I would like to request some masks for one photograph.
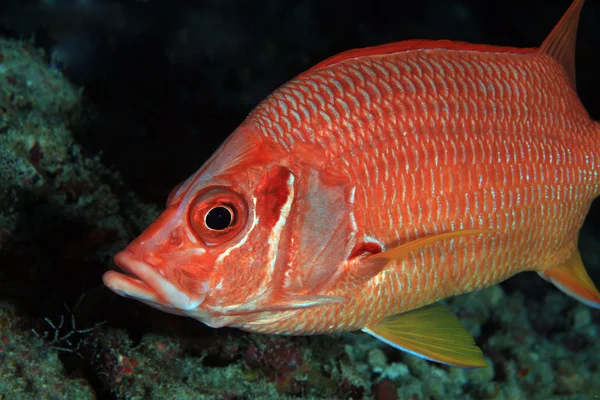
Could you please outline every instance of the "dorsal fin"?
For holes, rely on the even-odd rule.
[[[324,60],[304,72],[307,73],[354,58],[395,53],[414,50],[435,49],[495,52],[530,53],[536,52],[538,49],[530,48],[522,48],[481,44],[475,44],[461,41],[441,40],[407,40],[380,45],[362,48],[348,50],[335,55]]]
[[[544,41],[540,47],[540,51],[548,55],[553,58],[561,64],[565,70],[574,88],[575,86],[575,48],[577,29],[581,10],[585,0],[575,0],[554,28]]]

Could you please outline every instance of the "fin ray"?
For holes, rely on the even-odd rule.
[[[343,302],[346,298],[339,296],[315,295],[314,296],[306,295],[298,295],[296,296],[287,296],[277,299],[276,305],[257,307],[256,311],[283,311],[297,309],[302,309],[331,304],[335,304]]]
[[[576,248],[570,258],[563,263],[552,267],[542,272],[538,272],[542,277],[551,282],[558,288],[565,293],[589,306],[596,308],[600,308],[600,293],[596,286],[587,273],[579,252]]]
[[[361,261],[359,268],[354,274],[357,282],[363,282],[378,274],[387,266],[390,261],[400,259],[413,252],[439,241],[466,236],[472,236],[496,233],[495,229],[473,229],[469,230],[462,230],[450,232],[419,238],[392,248],[380,253],[370,255]]]
[[[428,306],[405,313],[388,317],[383,320],[376,326],[364,328],[363,331],[377,338],[394,347],[425,359],[451,365],[469,368],[478,367],[488,367],[481,350],[476,344],[472,337],[460,323],[458,319],[445,307],[438,304],[433,304]]]
[[[401,258],[410,253],[436,242],[448,239],[466,236],[488,234],[496,231],[492,229],[472,229],[470,230],[462,230],[444,233],[420,238],[390,249],[381,253],[375,254],[369,257],[373,259],[385,259],[389,260]]]
[[[383,55],[414,50],[425,50],[429,49],[450,50],[460,50],[490,52],[500,52],[521,53],[525,54],[538,52],[536,48],[522,48],[503,46],[498,46],[483,44],[476,44],[460,41],[415,39],[395,42],[379,45],[348,50],[330,57],[318,63],[303,73],[309,73],[325,67],[337,64],[348,60],[360,57]]]
[[[553,58],[563,66],[570,80],[573,87],[575,88],[575,48],[577,31],[581,10],[585,0],[575,0],[568,9],[544,41],[540,47],[540,52],[544,53]]]

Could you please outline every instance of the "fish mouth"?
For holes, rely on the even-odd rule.
[[[202,293],[190,295],[173,284],[152,266],[144,261],[139,259],[130,250],[123,250],[115,255],[114,260],[116,265],[126,273],[107,271],[103,276],[103,282],[109,289],[122,296],[136,299],[158,308],[167,307],[185,311],[193,310],[199,307],[206,297],[206,293]]]

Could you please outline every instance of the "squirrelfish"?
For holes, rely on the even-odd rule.
[[[486,366],[482,352],[454,315],[436,301],[487,287],[523,271],[535,271],[569,295],[593,307],[600,308],[600,294],[586,272],[577,248],[578,233],[593,199],[600,194],[600,124],[591,120],[575,92],[574,43],[583,0],[576,0],[539,48],[515,48],[447,41],[411,40],[344,52],[322,62],[283,85],[261,102],[197,172],[173,190],[160,217],[114,258],[124,273],[106,271],[103,283],[117,293],[167,312],[192,317],[212,327],[232,326],[248,331],[275,334],[312,334],[362,330],[395,347],[430,360],[463,367]]]

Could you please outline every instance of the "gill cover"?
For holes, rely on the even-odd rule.
[[[288,230],[292,236],[290,244],[290,260],[288,264],[292,268],[287,272],[284,287],[286,292],[296,293],[317,294],[326,290],[331,286],[331,278],[339,272],[343,264],[349,257],[356,240],[356,225],[353,221],[353,196],[354,190],[347,177],[336,175],[323,170],[317,170],[305,165],[298,173],[300,177],[297,181],[297,197],[293,203],[288,223]]]
[[[331,278],[339,271],[347,259],[354,244],[355,230],[353,222],[352,195],[353,191],[348,179],[318,170],[310,166],[304,166],[296,164],[293,169],[282,166],[275,167],[268,172],[257,191],[257,213],[261,229],[269,228],[269,251],[270,269],[257,298],[241,307],[236,307],[235,311],[268,312],[278,312],[312,307],[342,302],[343,297],[323,295],[330,286]],[[258,320],[253,323],[263,322]]]

